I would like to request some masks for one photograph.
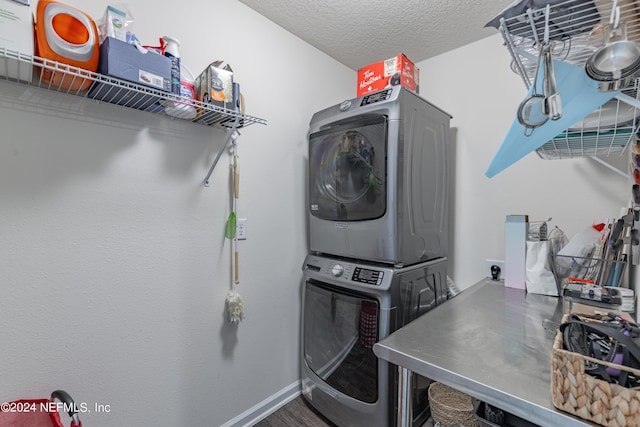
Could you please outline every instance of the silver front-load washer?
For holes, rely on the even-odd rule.
[[[301,370],[302,369],[302,394],[309,403],[339,427],[394,427],[397,413],[397,369],[387,362],[377,358],[373,352],[374,343],[447,300],[446,275],[447,259],[438,259],[399,269],[379,264],[365,263],[343,258],[309,255],[304,263]],[[413,426],[420,426],[430,416],[427,393],[429,379],[413,375]]]
[[[451,117],[416,94],[399,85],[388,89],[344,102],[318,112],[311,118],[309,134],[309,239],[311,253],[327,254],[390,264],[399,267],[448,256],[447,219],[448,190],[447,145]]]

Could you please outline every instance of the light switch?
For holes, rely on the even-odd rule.
[[[245,218],[239,218],[238,220],[237,218],[236,228],[236,232],[238,240],[246,240],[247,238],[247,219]]]

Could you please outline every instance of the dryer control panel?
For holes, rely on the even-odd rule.
[[[364,106],[382,101],[389,99],[392,93],[392,89],[387,89],[375,93],[363,96],[360,106]]]
[[[303,266],[303,270],[306,277],[315,280],[336,286],[339,286],[355,290],[370,290],[375,289],[376,292],[386,292],[391,286],[395,276],[393,267],[386,267],[373,264],[364,264],[343,258],[335,258],[326,256],[312,255],[308,255]]]
[[[352,279],[353,281],[375,285],[380,285],[384,276],[384,272],[382,271],[367,269],[359,267],[356,267],[353,274]]]

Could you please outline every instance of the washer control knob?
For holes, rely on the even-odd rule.
[[[352,103],[351,100],[345,100],[347,101],[343,101],[339,106],[339,110],[341,111],[345,111],[348,110],[351,106]]]
[[[340,264],[336,264],[332,267],[331,272],[334,276],[338,277],[342,275],[344,271],[344,269]]]

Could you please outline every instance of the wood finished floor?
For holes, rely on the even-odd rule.
[[[253,425],[256,427],[286,427],[290,426],[311,427],[335,427],[335,425],[328,420],[313,408],[300,396],[288,403],[266,418]]]
[[[332,427],[337,427],[313,408],[300,396],[285,405],[272,414],[253,425],[256,427]],[[422,427],[434,427],[430,418]]]

